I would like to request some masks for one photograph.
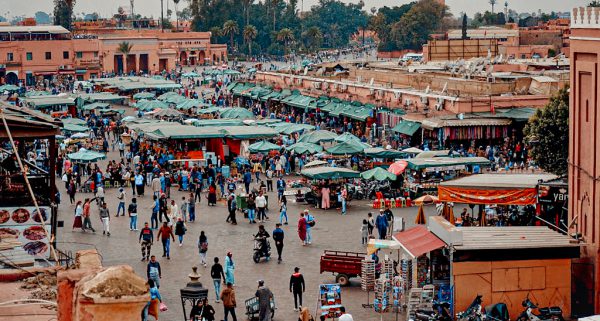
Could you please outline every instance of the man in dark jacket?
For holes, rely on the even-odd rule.
[[[274,240],[278,255],[278,264],[281,263],[282,259],[281,254],[282,256],[282,251],[284,244],[283,242],[284,238],[284,232],[281,228],[281,224],[277,223],[275,228],[272,233],[272,236]]]
[[[141,261],[148,260],[149,260],[151,251],[151,247],[153,243],[154,238],[152,230],[148,227],[148,222],[144,222],[144,227],[140,232],[138,241],[141,243],[142,259]]]
[[[293,273],[290,278],[289,289],[293,294],[295,307],[294,311],[299,311],[299,309],[302,305],[302,294],[305,290],[305,282],[303,276],[299,271],[299,267],[295,267]]]
[[[147,270],[147,277],[149,280],[153,280],[157,287],[158,289],[160,286],[160,279],[162,276],[160,264],[157,260],[156,262],[156,256],[152,255],[149,262],[148,261]]]
[[[235,197],[235,195],[231,194],[233,195],[230,195],[227,202],[229,215],[228,216],[226,220],[226,222],[228,222],[234,225],[237,225],[236,217],[237,203]]]

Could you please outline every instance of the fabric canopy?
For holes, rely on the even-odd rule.
[[[416,258],[426,253],[447,246],[444,242],[428,230],[426,226],[419,225],[393,235],[393,239],[398,242],[401,246],[412,258]]]
[[[389,180],[394,180],[398,177],[395,174],[391,173],[380,167],[376,167],[372,169],[361,173],[360,176],[364,179],[372,179],[380,181]]]
[[[86,132],[90,129],[86,126],[80,125],[72,123],[64,123],[63,128],[65,131],[70,132]]]
[[[318,160],[314,160],[304,165],[304,168],[319,167],[326,166],[329,164],[325,161]]]
[[[325,142],[332,141],[338,136],[336,134],[330,131],[322,130],[318,130],[302,135],[298,140],[298,142],[310,143],[317,144],[321,142]]]
[[[73,153],[71,153],[67,155],[69,159],[77,163],[91,163],[106,158],[106,155],[104,154],[93,151],[82,149],[80,151]]]
[[[259,141],[248,146],[248,150],[252,153],[268,153],[268,152],[281,149],[281,146],[265,141]]]
[[[323,151],[323,147],[319,145],[311,143],[306,143],[300,142],[286,147],[287,150],[294,151],[294,153],[299,154],[312,154],[319,153]]]
[[[422,126],[419,123],[405,120],[403,120],[390,130],[406,135],[411,136]]]
[[[375,147],[373,148],[366,148],[364,151],[365,156],[373,158],[387,158],[389,159],[400,158],[406,154],[400,151],[391,149],[386,149],[379,147]]]
[[[254,118],[254,114],[250,111],[246,109],[239,107],[236,107],[232,108],[225,108],[220,111],[220,118],[239,119],[247,119]]]
[[[155,94],[148,92],[141,92],[133,95],[133,97],[135,100],[144,99],[151,99],[155,98]]]
[[[315,168],[305,169],[301,171],[301,175],[305,176],[311,179],[328,179],[351,178],[357,178],[360,176],[359,172],[351,170],[346,168],[334,167],[313,167]]]
[[[481,204],[490,205],[494,204],[499,205],[531,205],[536,203],[537,197],[537,188],[507,189],[480,189],[472,188],[450,187],[438,186],[438,196],[441,202],[451,202],[469,204]]]
[[[361,145],[356,143],[348,142],[342,142],[344,143],[339,143],[332,147],[326,149],[326,152],[332,155],[353,155],[362,153],[365,147]]]

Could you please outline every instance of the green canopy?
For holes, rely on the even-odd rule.
[[[356,178],[360,177],[360,173],[356,171],[350,169],[338,167],[312,167],[314,168],[305,169],[301,171],[301,175],[305,176],[311,179],[328,179],[351,178]]]
[[[268,139],[277,136],[277,132],[271,128],[264,126],[228,126],[220,130],[229,138],[238,139]]]
[[[176,104],[176,105],[184,102],[188,100],[184,97],[180,95],[172,95],[168,97],[164,100],[164,101],[168,103]]]
[[[151,101],[145,100],[143,100],[136,103],[136,108],[137,108],[143,111],[147,111],[157,109],[165,109],[169,107],[168,104],[162,101],[158,100],[149,100]]]
[[[313,154],[320,153],[323,151],[323,147],[319,145],[311,143],[307,143],[299,142],[294,144],[287,147],[286,148],[287,150],[292,151],[297,154]]]
[[[250,119],[254,118],[254,114],[250,111],[244,108],[239,107],[235,107],[233,108],[226,108],[222,110],[221,109],[220,116],[221,118],[234,119]]]
[[[134,94],[133,97],[135,100],[144,99],[153,99],[155,98],[155,94],[154,93],[146,92],[141,92]]]
[[[342,134],[335,138],[335,141],[340,143],[344,142],[357,143],[362,143],[360,139],[356,136],[348,132],[346,132]]]
[[[384,158],[391,159],[400,158],[406,156],[406,153],[401,152],[401,151],[390,149],[385,149],[380,147],[376,147],[374,148],[366,148],[364,151],[365,156],[373,158]]]
[[[252,153],[267,153],[271,151],[278,150],[276,151],[281,150],[282,147],[278,145],[269,142],[262,140],[264,141],[259,141],[249,145],[248,150]]]
[[[483,157],[435,157],[431,158],[415,158],[407,159],[409,169],[418,170],[429,168],[439,168],[440,171],[445,170],[442,168],[460,168],[467,165],[473,166],[474,165],[486,166],[490,166],[490,161]]]
[[[80,109],[84,110],[88,110],[87,111],[99,109],[109,109],[111,104],[99,102],[95,102],[90,104],[85,105]]]
[[[189,73],[185,73],[181,76],[187,78],[191,78],[200,77],[200,75],[194,72],[187,72]]]
[[[161,100],[165,100],[169,97],[174,96],[179,96],[179,94],[173,91],[168,91],[170,92],[165,92],[165,93],[157,97],[157,99]]]
[[[84,120],[78,118],[74,118],[70,117],[68,118],[64,118],[61,120],[63,124],[73,124],[78,125],[87,126],[87,122]]]
[[[6,84],[8,85],[4,85],[0,86],[0,91],[16,91],[20,89],[21,88],[15,85],[14,85]]]
[[[243,121],[242,120],[234,119],[202,119],[198,120],[196,119],[191,121],[192,124],[198,127],[213,127],[220,126],[218,127],[233,126],[239,126],[243,125]]]
[[[86,126],[79,125],[72,123],[64,123],[63,130],[69,132],[86,132],[90,129]]]
[[[421,127],[420,123],[404,120],[402,120],[402,121],[392,128],[391,130],[405,135],[411,136]]]
[[[76,163],[92,163],[106,158],[106,155],[104,154],[93,151],[82,149],[77,152],[73,153],[71,153],[67,155],[70,160]]]
[[[219,112],[224,108],[222,108],[214,106],[210,106],[210,107],[197,110],[196,113],[201,114],[207,114]]]
[[[299,132],[306,130],[313,130],[315,127],[311,125],[305,124],[290,124],[284,123],[288,125],[277,126],[275,129],[281,134],[289,135],[294,133]]]
[[[47,96],[51,95],[51,93],[46,91],[42,91],[32,90],[33,91],[28,91],[25,93],[25,97],[32,97]]]
[[[317,144],[321,142],[325,142],[332,141],[338,136],[336,134],[330,131],[322,130],[318,130],[302,135],[298,140],[298,142],[301,142]]]
[[[209,105],[204,103],[197,99],[185,99],[185,101],[178,103],[177,102],[176,108],[178,109],[182,109],[187,110],[198,107],[208,107]]]
[[[396,180],[397,176],[380,167],[376,167],[372,169],[364,172],[360,173],[361,178],[371,180],[369,179],[379,180],[377,181],[392,180]]]
[[[362,153],[365,148],[361,144],[357,144],[354,142],[342,142],[344,143],[339,143],[332,147],[326,149],[326,152],[332,155],[353,155]]]

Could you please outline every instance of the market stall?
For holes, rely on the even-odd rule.
[[[347,168],[333,167],[325,167],[320,167],[305,168],[301,171],[301,175],[307,178],[312,191],[306,194],[305,198],[307,202],[315,204],[317,208],[329,209],[342,206],[338,202],[337,194],[342,186],[346,183],[347,179],[356,178],[360,178],[360,173]]]

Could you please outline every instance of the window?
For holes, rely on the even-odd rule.
[[[13,53],[12,52],[8,52],[7,55],[7,61],[13,61],[14,57]]]
[[[45,52],[45,58],[46,60],[50,60],[52,59],[52,55],[51,52]]]
[[[67,51],[63,51],[63,59],[69,59],[69,52]]]
[[[98,51],[94,51],[93,55],[95,59],[96,58],[98,57]]]
[[[31,61],[33,59],[32,54],[32,52],[27,52],[26,55],[26,60]]]
[[[79,59],[83,58],[83,52],[79,51],[77,51],[76,54],[76,58]]]

